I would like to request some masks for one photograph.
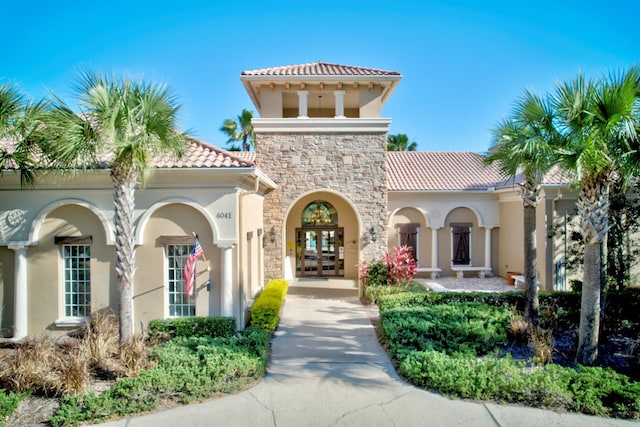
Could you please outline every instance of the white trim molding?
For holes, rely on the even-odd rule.
[[[303,133],[307,132],[318,133],[387,133],[391,123],[391,119],[385,118],[376,119],[372,118],[363,119],[343,118],[338,119],[334,118],[254,118],[252,121],[253,126],[256,133]]]

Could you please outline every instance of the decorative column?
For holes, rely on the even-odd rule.
[[[298,96],[299,110],[298,118],[308,118],[308,91],[304,90],[299,90],[301,91],[297,91]]]
[[[11,250],[15,251],[14,258],[14,330],[13,339],[16,340],[26,337],[28,333],[28,316],[27,271],[27,259],[26,255],[27,247],[22,243],[12,243],[7,247]]]
[[[233,245],[228,246],[222,246],[222,251],[221,268],[222,272],[221,289],[221,315],[227,317],[233,316],[233,268],[232,259],[233,251],[232,253]]]
[[[486,272],[490,276],[492,275],[491,268],[491,262],[492,264],[491,255],[491,231],[493,227],[485,227],[485,266],[488,270]],[[483,271],[480,275],[482,276]]]
[[[433,269],[439,268],[439,260],[438,253],[439,249],[438,238],[438,228],[432,228],[432,247],[431,251],[432,255],[432,259],[431,263]],[[438,271],[432,271],[431,274],[432,279],[436,279],[438,276]]]
[[[335,102],[335,118],[345,118],[344,113],[344,97],[345,91],[343,90],[336,90],[335,92],[334,90]]]

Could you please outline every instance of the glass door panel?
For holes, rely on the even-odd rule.
[[[296,230],[296,277],[335,277],[344,275],[344,267],[343,228],[319,228],[302,228]]]

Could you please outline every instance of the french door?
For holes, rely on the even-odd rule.
[[[343,228],[335,227],[306,227],[296,229],[296,277],[344,277],[344,259]]]

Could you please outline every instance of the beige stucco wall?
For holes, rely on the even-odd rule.
[[[13,332],[14,314],[13,304],[14,292],[13,286],[14,280],[14,252],[6,247],[0,247],[0,308],[1,312],[0,319],[0,336],[5,337],[12,336]]]
[[[579,218],[577,217],[575,204],[577,200],[574,194],[564,194],[562,198],[554,201],[553,203],[555,215],[554,224],[552,228],[553,232],[553,239],[552,243],[554,248],[553,255],[551,262],[552,267],[559,262],[564,265],[566,262],[567,252],[572,244],[571,239],[571,232],[579,229]],[[570,291],[570,285],[572,280],[582,280],[582,268],[578,265],[575,269],[569,270],[565,268],[560,271],[561,277],[557,278],[554,274],[554,283],[558,282],[561,287],[564,281],[564,288]]]
[[[247,275],[248,264],[240,264],[238,254],[246,246],[239,237],[240,229],[255,229],[252,250],[255,254],[259,248],[257,230],[262,227],[262,197],[272,184],[262,179],[256,188],[256,176],[265,176],[252,169],[177,170],[157,171],[146,188],[136,190],[136,209],[134,215],[136,250],[136,268],[134,291],[134,323],[136,330],[151,319],[166,317],[167,304],[164,247],[158,246],[157,237],[163,235],[188,235],[196,231],[212,269],[210,274],[206,273],[206,262],[198,261],[198,285],[197,315],[219,315],[221,311],[222,247],[231,248],[231,282],[234,305],[233,315],[238,315],[238,292],[242,274]],[[15,287],[14,262],[15,253],[8,246],[26,247],[28,291],[27,295],[28,331],[30,335],[45,333],[59,334],[66,331],[54,324],[62,315],[61,262],[60,249],[53,241],[55,235],[89,235],[93,236],[91,269],[92,279],[92,311],[110,307],[117,312],[120,303],[114,268],[113,223],[113,190],[107,171],[97,171],[63,179],[48,174],[33,190],[21,191],[17,180],[9,174],[0,183],[3,202],[0,206],[0,298],[5,306],[2,310],[2,331],[11,336],[15,319],[13,295]],[[246,214],[241,216],[239,199],[241,194],[258,191],[255,195],[246,197]],[[255,294],[262,281],[251,274],[250,294]],[[256,255],[251,255],[251,264],[256,268],[263,261]],[[212,285],[210,293],[202,289],[209,277]]]
[[[240,196],[240,227],[239,244],[237,252],[239,260],[238,265],[238,275],[237,288],[233,292],[238,295],[238,309],[240,314],[238,318],[238,324],[244,326],[249,319],[248,311],[256,294],[262,289],[264,282],[264,275],[263,262],[264,258],[263,243],[268,244],[269,238],[268,234],[263,228],[263,220],[262,216],[263,206],[263,197],[255,194]]]
[[[335,117],[335,90],[344,91],[344,116],[351,118],[380,118],[383,104],[382,96],[383,90],[380,85],[374,84],[369,89],[369,82],[365,81],[361,84],[340,84],[340,88],[337,83],[321,81],[313,82],[306,82],[303,89],[300,84],[288,84],[288,90],[282,82],[271,82],[260,84],[259,94],[260,100],[260,116],[264,118],[294,118],[299,116],[299,98],[298,91],[303,90],[307,92],[307,115],[314,118],[321,117],[331,118]]]
[[[62,284],[63,270],[60,245],[55,245],[54,236],[92,236],[91,251],[91,311],[97,311],[112,306],[117,306],[117,296],[115,279],[112,274],[114,260],[113,247],[106,244],[105,231],[96,215],[88,209],[77,205],[67,205],[56,209],[49,213],[43,223],[38,236],[38,244],[29,248],[27,254],[29,268],[28,275],[28,335],[57,334],[68,332],[63,328],[56,327],[55,322],[64,318],[64,304]]]
[[[500,213],[501,221],[498,242],[500,250],[497,274],[502,277],[506,277],[507,272],[514,272],[522,274],[524,271],[524,251],[523,234],[524,212],[522,202],[517,193],[508,193],[501,196],[500,203]]]
[[[197,233],[207,261],[220,259],[219,249],[213,245],[213,233],[204,217],[198,211],[187,205],[175,203],[162,207],[154,212],[148,221],[144,231],[144,244],[136,248],[136,273],[134,279],[134,315],[138,323],[142,322],[146,325],[149,320],[168,317],[168,288],[166,246],[157,240],[162,236],[191,236],[193,232]],[[219,266],[212,265],[211,272],[207,272],[208,263],[201,258],[196,263],[196,284],[195,288],[197,316],[219,315],[220,288],[219,283]],[[209,279],[213,283],[211,294],[206,290],[206,283]],[[210,299],[214,304],[210,307]]]
[[[451,270],[452,262],[452,248],[451,225],[454,223],[472,223],[471,234],[471,266],[485,266],[485,260],[484,252],[485,244],[485,230],[478,227],[478,220],[474,212],[467,208],[457,208],[448,213],[445,220],[445,226],[438,231],[439,237],[439,251],[440,267],[444,276],[453,276],[456,274]]]
[[[432,259],[432,230],[428,228],[423,214],[415,208],[403,208],[393,214],[389,222],[389,226],[387,230],[389,238],[389,251],[391,251],[400,244],[399,239],[398,226],[402,224],[411,224],[409,223],[419,224],[417,249],[418,267],[431,267]]]
[[[503,233],[501,222],[503,215],[500,206],[498,194],[493,192],[475,192],[464,193],[456,192],[449,193],[441,192],[389,192],[389,220],[388,224],[389,246],[388,250],[392,250],[397,243],[397,223],[419,223],[419,267],[433,267],[432,248],[433,231],[437,233],[438,261],[437,267],[442,269],[441,274],[445,276],[455,275],[451,268],[451,234],[450,223],[455,222],[472,223],[472,266],[485,267],[485,251],[486,229],[491,228],[491,267],[494,275],[498,273],[501,262],[502,246],[501,237]],[[469,276],[477,273],[468,273]]]

